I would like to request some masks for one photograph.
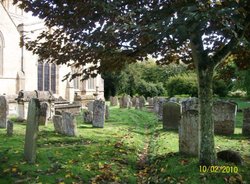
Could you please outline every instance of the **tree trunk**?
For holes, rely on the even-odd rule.
[[[198,83],[199,107],[199,111],[200,133],[200,148],[199,159],[200,165],[204,165],[208,166],[211,165],[215,165],[216,161],[216,157],[214,145],[214,125],[212,112],[213,106],[213,95],[212,88],[213,70],[209,68],[207,68],[207,70],[198,69],[197,71]]]
[[[212,81],[213,77],[213,73],[215,66],[209,58],[204,50],[202,41],[202,37],[198,32],[191,34],[190,40],[190,44],[192,52],[193,59],[196,69],[197,76],[198,80],[198,86],[199,108],[199,121],[200,125],[199,129],[200,137],[200,146],[199,159],[200,165],[207,165],[205,166],[215,165],[216,161],[216,157],[214,145],[214,125],[212,112],[213,102]]]

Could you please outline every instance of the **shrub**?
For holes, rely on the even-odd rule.
[[[198,94],[197,82],[196,75],[193,73],[188,73],[190,74],[177,75],[169,78],[169,79],[166,86],[167,88],[168,95],[171,97],[176,96],[174,95],[188,94],[191,96],[197,96]]]
[[[137,94],[142,95],[147,98],[147,97],[151,97],[163,95],[167,92],[166,91],[163,86],[162,83],[156,83],[156,84],[149,82],[144,81],[146,80],[141,80],[137,82],[139,83],[138,84],[136,89],[136,93],[139,93]]]
[[[229,94],[230,97],[246,97],[247,93],[246,91],[238,90],[234,91],[230,91]]]
[[[224,81],[220,79],[216,80],[213,80],[213,93],[219,96],[219,97],[223,97],[227,96],[227,95],[229,91],[228,87]]]

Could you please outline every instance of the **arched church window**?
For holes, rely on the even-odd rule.
[[[56,93],[56,66],[55,64],[43,63],[38,63],[38,83],[37,81],[38,86],[38,90],[41,91],[53,91],[51,92]]]

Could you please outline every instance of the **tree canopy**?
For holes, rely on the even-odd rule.
[[[168,1],[150,0],[146,1],[116,0],[107,0],[103,1],[95,0],[73,1],[67,0],[63,1],[53,0],[14,0],[19,1],[20,5],[24,10],[33,12],[33,15],[40,17],[50,29],[43,31],[36,41],[30,42],[26,45],[32,51],[40,56],[42,60],[63,64],[73,61],[73,65],[78,66],[89,64],[92,66],[87,69],[86,67],[82,72],[85,74],[90,74],[94,75],[98,72],[114,70],[121,68],[125,63],[129,63],[146,58],[149,54],[155,57],[159,63],[164,64],[181,59],[183,61],[188,62],[192,60],[191,51],[189,46],[191,33],[196,33],[196,39],[202,39],[203,46],[202,50],[204,54],[211,58],[215,62],[228,54],[228,51],[240,42],[244,43],[250,39],[249,22],[250,14],[250,6],[248,0],[210,1],[197,1],[193,0],[187,1]]]

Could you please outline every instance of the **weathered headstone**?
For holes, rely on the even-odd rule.
[[[139,98],[135,98],[135,109],[139,109],[140,107],[140,105]]]
[[[198,111],[194,110],[188,110],[182,113],[182,117],[180,122],[179,131],[179,152],[185,154],[189,155],[198,156],[199,154],[200,139],[199,128],[200,128],[199,124]]]
[[[12,121],[8,120],[7,123],[7,136],[12,136],[13,134],[13,126],[14,126]]]
[[[102,128],[104,127],[105,117],[105,101],[99,100],[95,100],[93,106],[93,121],[92,123],[93,127],[97,127]]]
[[[154,103],[153,98],[148,97],[147,100],[147,102],[149,106],[153,106]]]
[[[247,108],[243,110],[243,121],[242,134],[244,135],[248,135],[249,137],[250,133],[250,108]]]
[[[158,119],[161,121],[163,118],[163,106],[166,101],[167,100],[163,98],[159,98],[158,103],[159,104],[158,111]]]
[[[91,123],[92,125],[93,117],[93,112],[92,111],[88,111],[88,110],[83,113],[83,118],[85,123]]]
[[[26,161],[30,163],[34,163],[36,159],[36,145],[38,133],[39,120],[40,110],[40,103],[38,99],[34,98],[32,98],[29,103],[28,110],[27,122],[26,129],[25,139],[24,152],[24,157]]]
[[[117,106],[119,102],[118,103],[118,99],[115,95],[114,98],[112,95],[110,98],[110,106]]]
[[[77,131],[76,122],[74,115],[70,113],[66,112],[62,112],[62,115],[55,115],[53,116],[53,120],[55,131],[56,132],[60,134],[71,136],[75,136],[77,135]]]
[[[105,110],[105,119],[108,120],[110,115],[109,107],[110,106],[106,105]]]
[[[91,102],[88,102],[87,106],[89,111],[92,111],[93,113],[93,105],[94,101],[89,101]]]
[[[155,113],[158,114],[159,108],[158,97],[154,97],[153,100],[153,105],[154,107],[153,108]]]
[[[167,130],[172,129],[178,129],[179,123],[180,125],[181,113],[181,105],[177,103],[173,102],[166,102],[163,106],[163,129]]]
[[[139,99],[139,108],[141,109],[145,106],[146,100],[144,96],[140,96]]]
[[[42,102],[40,106],[40,114],[39,121],[39,125],[45,125],[46,127],[47,123],[47,119],[49,114],[48,113],[48,104],[46,102]]]
[[[6,120],[7,116],[8,106],[7,100],[5,96],[0,96],[0,128],[6,128],[7,118]]]
[[[181,102],[182,110],[182,112],[184,112],[188,110],[197,110],[198,112],[199,105],[198,98],[194,97],[192,98],[190,98],[185,100]]]
[[[62,118],[62,115],[54,115],[52,119],[54,126],[55,132],[62,134],[64,134],[64,130]]]
[[[234,134],[235,122],[236,114],[237,110],[237,106],[234,104],[229,102],[221,101],[215,101],[213,105],[213,109],[214,127],[214,132],[217,134],[227,135],[231,135]]]
[[[62,120],[64,129],[65,127],[64,133],[65,131],[65,135],[72,136],[76,136],[77,134],[77,127],[75,118],[73,114],[67,112],[63,112],[62,115]]]

